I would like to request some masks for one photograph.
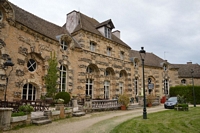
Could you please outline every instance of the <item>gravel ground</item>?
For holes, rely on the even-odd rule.
[[[81,117],[73,117],[69,119],[65,119],[56,121],[54,121],[50,124],[38,126],[31,126],[19,129],[20,130],[13,130],[5,132],[6,133],[106,133],[113,129],[115,126],[127,120],[141,115],[142,118],[143,108],[139,109],[130,110],[124,111],[108,111],[92,113]],[[163,106],[164,105],[160,105],[155,107],[147,108],[147,113],[151,113],[165,110]]]

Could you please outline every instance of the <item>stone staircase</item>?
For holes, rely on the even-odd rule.
[[[135,104],[130,104],[127,109],[127,110],[131,110],[139,108],[142,108],[142,106],[137,103],[133,103]]]
[[[51,119],[48,118],[48,116],[39,116],[37,117],[31,118],[32,122],[32,124],[38,125],[42,125],[47,124],[52,122]]]
[[[74,107],[73,110],[73,114],[71,115],[79,117],[80,116],[84,116],[86,114],[84,110],[82,105],[78,105],[78,107]]]
[[[32,112],[31,114],[31,118],[32,124],[38,125],[42,125],[47,124],[52,122],[51,119],[48,118],[48,116],[44,116],[44,112],[40,111],[38,112]]]

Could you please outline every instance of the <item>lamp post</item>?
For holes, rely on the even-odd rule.
[[[193,93],[194,103],[194,107],[196,107],[196,103],[195,96],[194,85],[193,74],[194,72],[192,68],[191,71],[192,79],[193,89]]]
[[[146,101],[145,90],[145,84],[144,71],[144,61],[146,54],[146,50],[145,52],[144,47],[141,47],[141,50],[139,52],[142,62],[142,66],[143,78],[143,98],[144,102],[143,100],[144,103],[143,107],[144,105],[143,110],[143,119],[147,119],[146,105]]]
[[[6,101],[7,89],[8,81],[8,77],[9,77],[11,72],[12,72],[14,64],[11,60],[10,56],[9,58],[8,56],[7,60],[3,65],[6,67],[11,66],[12,68],[9,73],[10,74],[6,75],[6,86],[4,96],[4,101]]]

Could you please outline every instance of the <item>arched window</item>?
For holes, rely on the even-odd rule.
[[[29,100],[35,100],[36,98],[36,87],[33,85],[29,83],[27,84],[26,84],[23,86],[22,99]]]
[[[37,66],[36,61],[33,59],[29,59],[28,63],[27,64],[28,70],[31,72],[35,71]]]
[[[95,71],[94,70],[91,66],[88,66],[86,70],[87,73],[91,73]]]
[[[184,79],[182,79],[181,82],[182,84],[186,84],[186,80]]]
[[[66,83],[67,71],[65,66],[61,65],[60,68],[60,83],[59,92],[65,92],[67,84],[66,86]]]
[[[106,70],[104,74],[105,76],[109,76],[110,75],[110,71],[106,69]]]

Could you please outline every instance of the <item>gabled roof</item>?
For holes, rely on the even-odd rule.
[[[191,78],[192,77],[191,73],[191,69],[193,69],[194,72],[193,75],[194,78],[200,78],[200,65],[199,64],[195,64],[189,63],[187,64],[172,64],[171,66],[175,68],[179,68],[178,71],[179,78]]]
[[[104,37],[97,29],[96,27],[101,24],[96,20],[93,18],[87,16],[79,12],[77,12],[79,15],[79,23],[78,25],[74,30],[72,34],[80,30],[84,30],[98,35]],[[120,39],[113,34],[111,34],[111,38],[112,38],[111,40],[122,45],[131,49],[130,46],[129,46]],[[110,20],[106,21],[104,23],[110,22]],[[65,24],[64,25],[65,27]]]
[[[147,66],[158,67],[162,68],[164,66],[161,64],[166,63],[167,63],[166,60],[164,60],[152,53],[150,53],[146,52],[146,54],[144,64]],[[139,51],[134,50],[130,50],[129,55],[131,58],[138,58],[141,62],[141,58],[139,52]]]
[[[96,27],[97,28],[101,28],[99,27],[110,25],[111,27],[110,26],[111,29],[115,28],[113,23],[112,23],[111,19],[108,20],[98,24]]]

